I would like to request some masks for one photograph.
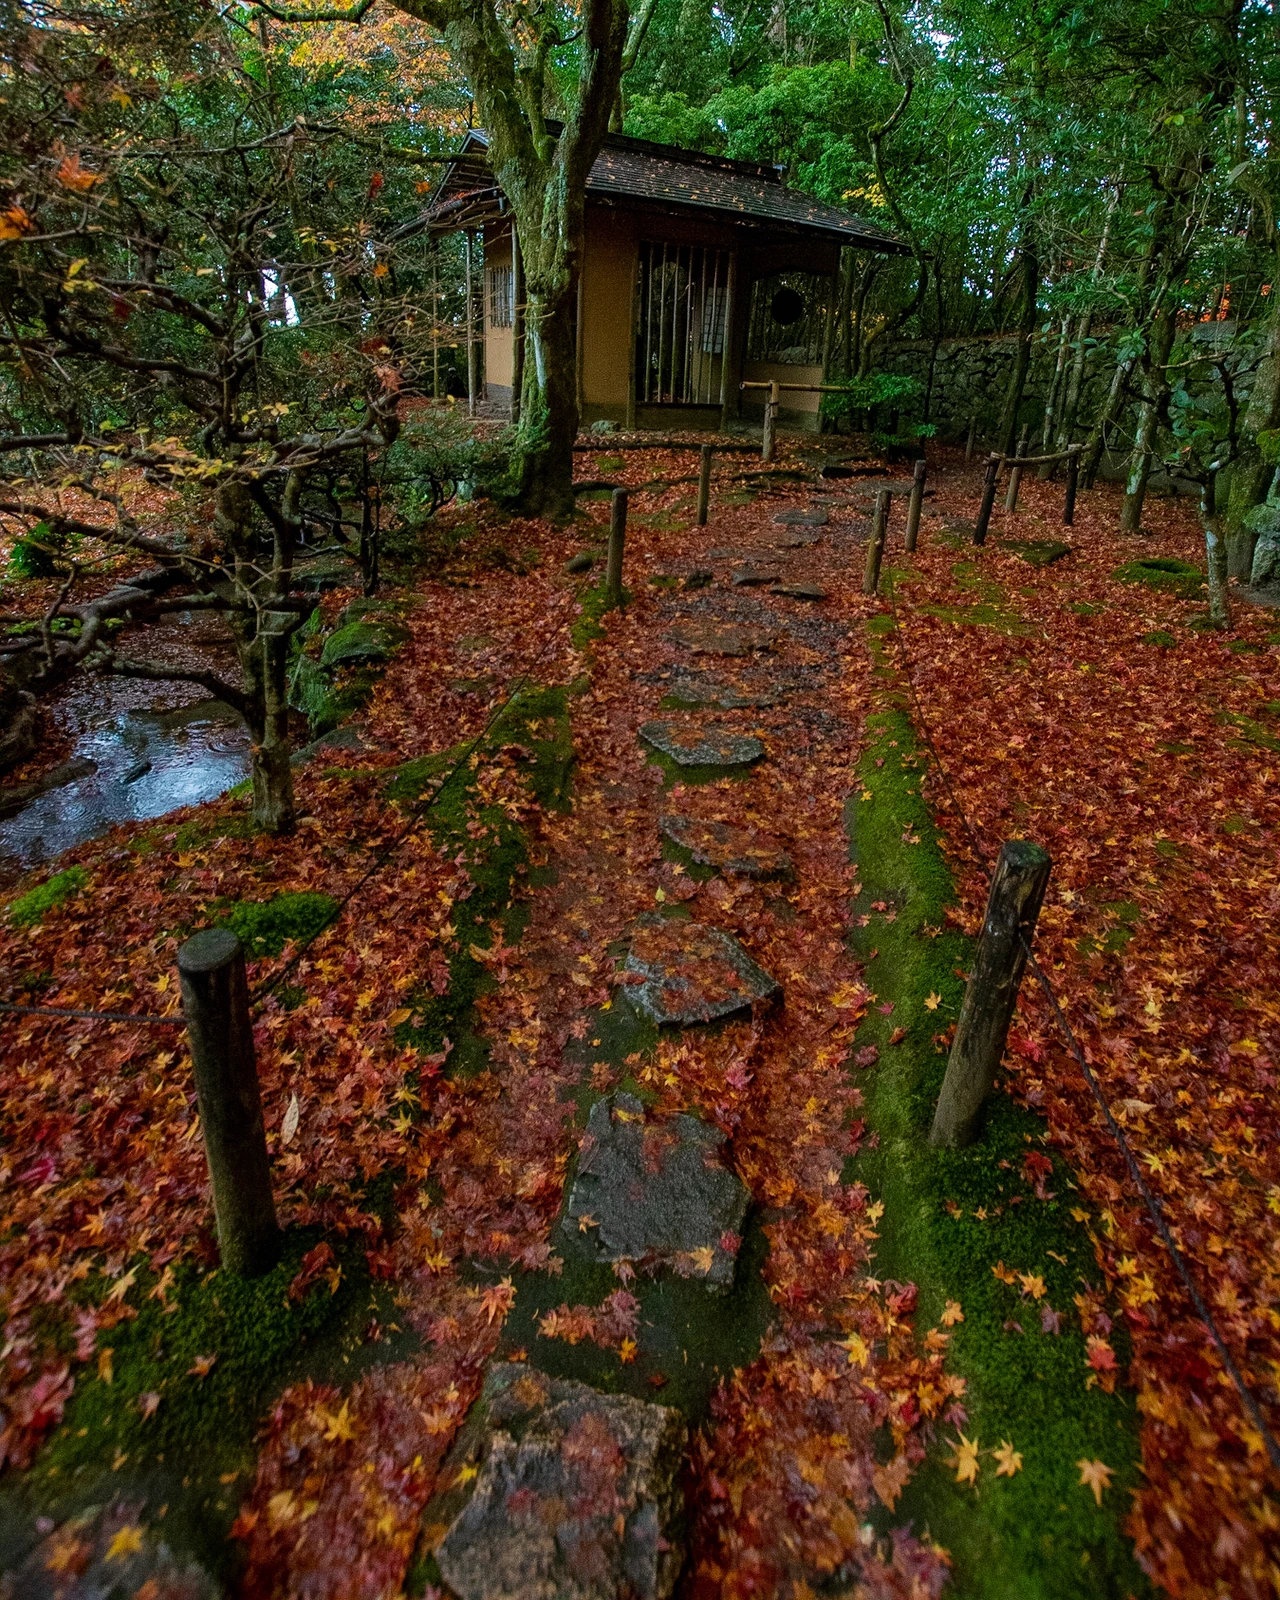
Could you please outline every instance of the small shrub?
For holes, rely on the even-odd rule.
[[[42,921],[46,914],[82,890],[88,882],[88,874],[84,868],[75,866],[65,870],[11,903],[7,909],[8,918],[15,926],[30,926]]]

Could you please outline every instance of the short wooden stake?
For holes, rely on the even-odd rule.
[[[988,456],[984,482],[983,496],[974,530],[973,541],[976,546],[984,546],[997,489],[998,475],[1002,458],[997,452]]]
[[[609,608],[621,606],[623,598],[623,569],[628,503],[628,491],[619,487],[613,491],[611,503],[611,516],[606,568],[606,603]]]
[[[712,446],[708,444],[701,447],[697,500],[696,526],[705,526],[708,518],[709,498],[713,452]]]
[[[877,594],[882,559],[888,528],[892,495],[889,489],[881,489],[878,493],[874,510],[864,572],[863,593],[867,595]]]
[[[956,1149],[970,1144],[977,1136],[983,1105],[993,1088],[1052,864],[1048,851],[1030,841],[1014,840],[1003,844],[990,889],[983,929],[973,963],[930,1135],[932,1146]]]
[[[775,380],[770,383],[768,398],[766,402],[762,444],[762,460],[771,462],[775,459],[776,449],[776,430],[780,396],[779,382]]]
[[[1062,520],[1063,526],[1072,526],[1074,522],[1075,506],[1078,482],[1080,447],[1072,447],[1068,456],[1067,461]]]
[[[915,463],[905,533],[904,548],[910,554],[916,549],[926,479],[927,463],[925,459],[918,459]]]
[[[212,928],[196,934],[182,945],[177,956],[181,993],[193,1063],[199,1114],[206,1150],[222,1264],[227,1271],[249,1278],[269,1271],[278,1260],[280,1241],[275,1213],[260,1099],[243,950],[236,935],[227,928]]]
[[[968,464],[972,459],[975,444],[977,424],[977,418],[975,414],[971,419],[966,440],[964,462]]]
[[[1015,461],[1011,468],[1009,482],[1005,502],[1005,510],[1012,513],[1016,511],[1021,478],[1023,468],[1018,463],[1027,453],[1027,436],[1025,431],[1018,441],[1016,449]]]

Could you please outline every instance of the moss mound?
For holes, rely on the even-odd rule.
[[[84,889],[88,882],[87,870],[78,866],[73,866],[53,876],[44,883],[10,903],[6,909],[6,915],[12,923],[18,926],[31,926],[39,922],[51,911]]]
[[[254,959],[279,955],[288,941],[305,942],[316,936],[332,922],[338,910],[338,902],[327,894],[311,891],[282,893],[264,902],[240,902],[228,908],[219,919],[218,925],[230,927],[240,940],[247,957]]]
[[[1144,558],[1123,564],[1112,572],[1112,577],[1121,582],[1132,584],[1143,584],[1151,588],[1190,599],[1198,598],[1203,588],[1204,578],[1201,569],[1195,565],[1172,558]]]

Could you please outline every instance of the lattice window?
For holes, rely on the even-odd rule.
[[[828,307],[833,281],[829,276],[793,271],[758,279],[753,285],[748,340],[748,359],[798,365],[815,365],[821,362]]]
[[[496,328],[511,328],[514,324],[514,279],[512,266],[498,266],[486,267],[486,285],[490,326]]]
[[[714,248],[642,241],[639,252],[638,313],[636,355],[637,399],[643,404],[710,406],[719,405],[728,295],[729,251]]]

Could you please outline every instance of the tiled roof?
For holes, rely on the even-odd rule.
[[[609,135],[588,177],[587,194],[600,199],[701,211],[766,224],[785,232],[819,234],[832,240],[888,253],[908,253],[908,247],[885,230],[785,185],[779,168],[732,160],[616,135]],[[499,199],[483,160],[488,141],[481,129],[470,132],[458,161],[445,172],[421,223],[429,227],[460,226],[459,216]]]

